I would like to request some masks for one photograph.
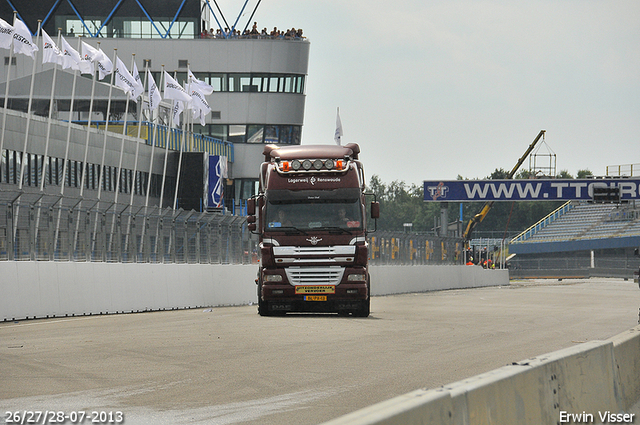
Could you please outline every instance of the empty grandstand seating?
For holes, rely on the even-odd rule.
[[[572,208],[565,208],[562,214],[552,220],[546,220],[547,224],[534,226],[512,240],[511,243],[567,241],[586,239],[600,239],[627,236],[640,235],[640,208],[627,204],[599,204],[579,202],[572,202]],[[545,223],[544,219],[539,223]]]

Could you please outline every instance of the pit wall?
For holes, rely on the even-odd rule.
[[[148,311],[249,304],[257,301],[255,278],[257,273],[258,265],[158,264],[92,263],[68,262],[2,261],[0,268],[0,320],[19,320],[27,318],[38,318]],[[371,268],[372,296],[449,289],[505,285],[509,284],[508,270],[485,270],[476,266],[376,266]]]
[[[421,389],[363,409],[328,422],[322,425],[411,425],[416,424],[453,425],[508,424],[554,425],[562,423],[640,423],[637,406],[640,396],[640,325],[605,341],[593,341],[509,365],[490,372],[435,389]]]

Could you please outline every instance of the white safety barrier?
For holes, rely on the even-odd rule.
[[[457,266],[451,265],[429,266],[424,265],[420,266],[370,266],[371,284],[372,295],[387,295],[405,293],[412,293],[441,290],[471,288],[493,286],[509,286],[509,271],[484,269],[478,266]]]
[[[146,311],[232,305],[244,305],[258,301],[255,280],[259,265],[159,264],[137,263],[100,263],[29,261],[1,261],[0,266],[0,320],[18,320],[28,318],[36,318]],[[508,270],[485,270],[476,266],[375,266],[371,268],[372,294],[379,295],[486,286],[509,285]]]
[[[511,424],[552,425],[567,423],[639,423],[640,419],[634,413],[624,413],[640,400],[640,325],[607,341],[593,341],[527,360],[439,388],[418,390],[360,410],[328,422],[322,425],[416,425],[421,424],[450,425]]]

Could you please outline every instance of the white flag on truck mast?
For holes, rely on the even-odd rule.
[[[334,139],[337,145],[341,145],[341,139],[343,134],[343,130],[341,121],[339,113],[339,106],[337,109],[336,124],[336,128],[335,132]]]

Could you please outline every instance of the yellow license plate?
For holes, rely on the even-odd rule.
[[[335,294],[335,286],[331,285],[319,285],[321,286],[315,285],[317,286],[295,286],[295,294]]]
[[[305,302],[306,301],[327,301],[327,296],[313,295],[308,295],[304,297]]]

